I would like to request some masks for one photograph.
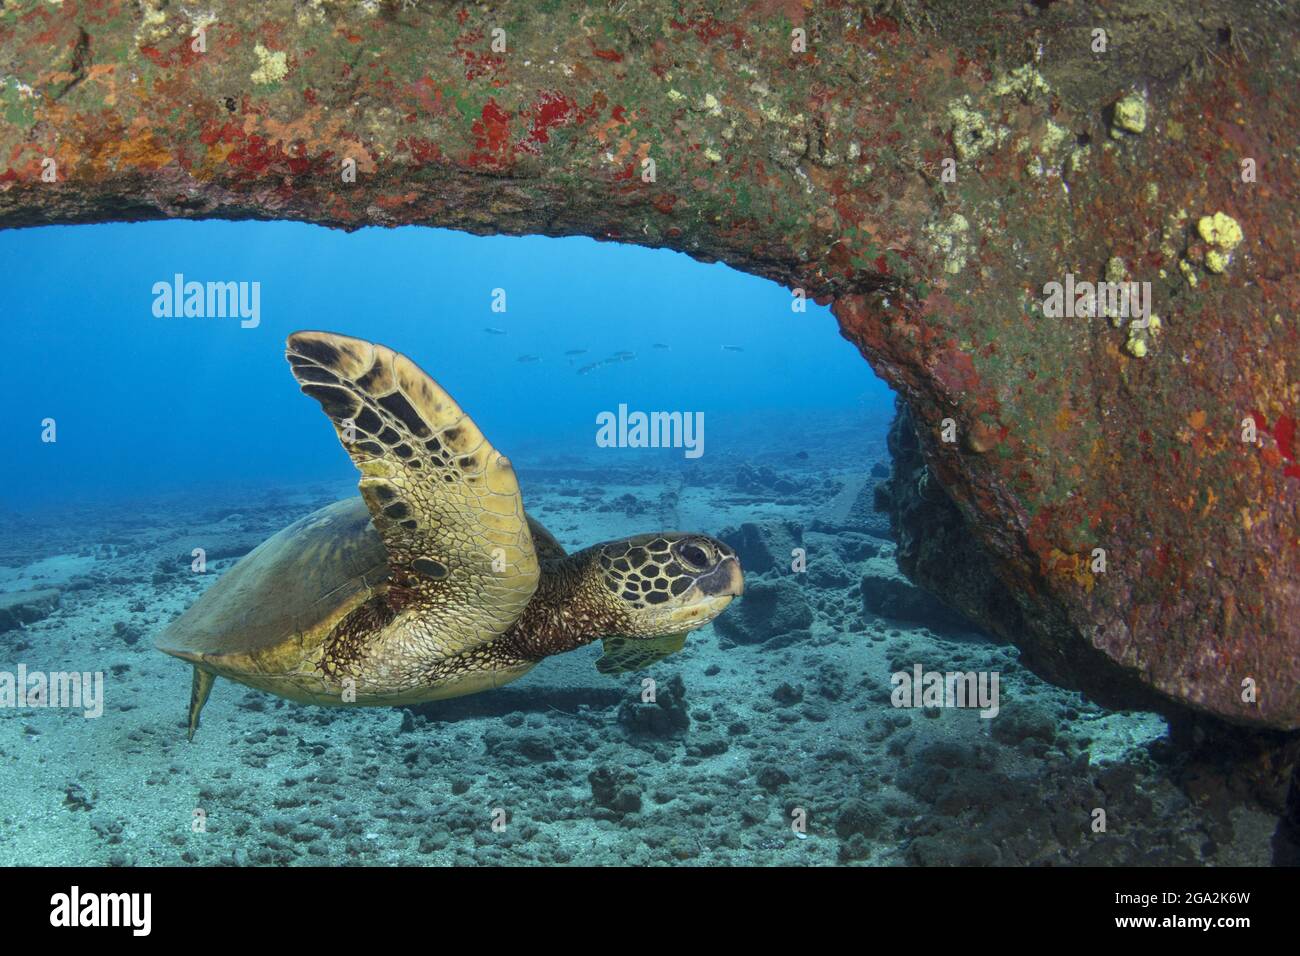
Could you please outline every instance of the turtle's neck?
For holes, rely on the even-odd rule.
[[[525,660],[537,660],[584,646],[616,630],[618,623],[608,601],[602,593],[598,577],[591,572],[595,558],[589,549],[555,560],[543,562],[536,591],[517,621],[493,646]]]

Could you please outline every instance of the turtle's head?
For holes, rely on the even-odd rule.
[[[725,543],[704,535],[674,532],[662,532],[623,539],[596,546],[598,564],[605,589],[616,601],[626,624],[623,636],[635,638],[657,637],[695,629],[714,619],[744,589],[743,573],[735,553]]]

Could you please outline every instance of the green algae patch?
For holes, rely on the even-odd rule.
[[[0,113],[8,124],[27,131],[36,123],[36,94],[32,89],[13,77],[0,78]]]

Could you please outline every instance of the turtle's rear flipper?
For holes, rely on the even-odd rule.
[[[193,669],[191,697],[188,714],[188,740],[192,741],[199,724],[200,713],[207,701],[215,680],[215,675],[196,666]]]

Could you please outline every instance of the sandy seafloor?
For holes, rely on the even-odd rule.
[[[662,458],[557,459],[513,450],[529,508],[570,550],[627,534],[672,527],[716,533],[753,523],[776,552],[777,568],[747,575],[747,600],[690,637],[685,650],[653,667],[659,703],[640,704],[642,673],[608,678],[594,670],[599,644],[545,661],[523,680],[495,692],[414,709],[328,709],[296,705],[219,680],[192,745],[184,737],[189,667],[152,649],[152,637],[242,554],[301,514],[356,491],[352,482],[251,489],[217,488],[144,500],[0,516],[0,592],[57,587],[60,605],[47,617],[0,635],[0,669],[104,671],[107,701],[99,720],[60,710],[0,709],[0,863],[117,865],[454,864],[800,865],[869,864],[1268,864],[1275,818],[1251,805],[1197,807],[1177,785],[1162,718],[1107,711],[1039,680],[1017,663],[1018,652],[962,627],[883,618],[864,610],[862,587],[902,588],[884,516],[863,516],[859,494],[870,496],[870,465],[886,466],[882,429],[804,436],[808,452],[722,453],[664,471]],[[990,721],[971,711],[893,709],[888,676],[917,662],[932,670],[993,670],[1001,675],[1001,714]],[[794,534],[808,551],[808,573],[792,575],[781,552]],[[211,557],[207,575],[190,572],[190,551],[202,545]],[[796,807],[808,814],[804,838],[790,826]],[[1107,810],[1106,833],[1090,829],[1095,807]],[[193,831],[196,808],[206,817],[204,832]]]

